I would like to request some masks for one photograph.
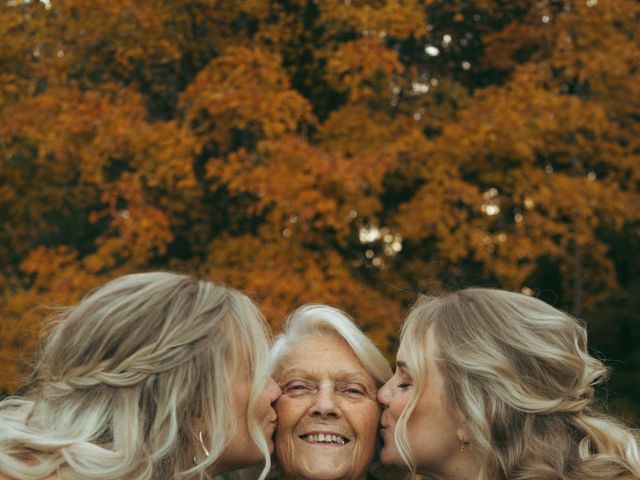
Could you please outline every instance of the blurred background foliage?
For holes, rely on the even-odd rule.
[[[16,389],[42,334],[40,305],[68,304],[114,276],[141,270],[166,269],[196,273],[247,291],[259,302],[275,331],[290,308],[309,301],[332,303],[350,312],[391,357],[402,315],[417,293],[473,285],[495,286],[535,295],[588,321],[593,349],[615,369],[606,394],[608,406],[634,424],[640,419],[640,88],[640,4],[635,0],[421,0],[148,0],[6,0],[0,4],[0,386],[5,394]]]

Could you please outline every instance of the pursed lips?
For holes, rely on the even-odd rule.
[[[278,420],[277,417],[268,421],[270,422],[268,423],[269,427],[273,429],[274,433],[277,428],[278,424]]]
[[[382,433],[383,432],[390,429],[390,427],[389,423],[386,422],[387,418],[385,418],[385,415],[386,411],[381,415],[379,423],[379,429]]]

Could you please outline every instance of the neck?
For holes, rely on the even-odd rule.
[[[434,480],[477,480],[480,470],[480,463],[471,452],[464,452],[457,457],[454,462],[447,465],[440,471],[434,471],[428,468],[426,469],[422,469],[418,468],[418,474],[427,475]]]
[[[312,476],[292,475],[284,475],[282,476],[277,476],[278,480],[324,480],[320,478]],[[367,476],[366,473],[362,475],[355,477],[350,476],[346,477],[342,477],[338,479],[329,479],[332,480],[367,480]]]

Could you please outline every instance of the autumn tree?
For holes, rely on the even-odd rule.
[[[132,271],[166,269],[197,273],[247,291],[258,300],[275,330],[290,309],[304,302],[327,302],[348,310],[382,347],[391,351],[402,314],[418,292],[480,283],[530,293],[587,318],[606,354],[627,362],[613,382],[628,406],[640,393],[627,385],[638,384],[635,343],[624,343],[624,351],[614,350],[620,338],[604,332],[638,327],[632,300],[638,277],[640,146],[640,50],[636,33],[640,7],[632,0],[495,1],[437,2],[431,0],[267,1],[11,0],[0,6],[0,197],[0,382],[8,391],[18,384],[26,353],[33,350],[41,333],[42,304],[68,304],[111,277]]]

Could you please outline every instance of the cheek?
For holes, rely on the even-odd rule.
[[[271,399],[267,391],[262,393],[260,400],[260,406],[259,408],[260,414],[263,419],[267,419],[271,417]]]
[[[248,405],[251,386],[247,380],[246,382],[242,382],[236,383],[232,385],[232,394],[234,402],[238,409],[242,410],[244,408],[245,412]]]
[[[397,394],[389,404],[388,410],[389,414],[394,421],[397,421],[405,409],[409,402],[410,394],[402,392]]]
[[[353,458],[354,464],[358,469],[363,468],[373,460],[375,454],[378,431],[378,426],[380,415],[380,409],[375,402],[367,402],[370,404],[355,405],[351,405],[343,407],[343,412],[349,412],[345,416],[353,431],[357,439],[357,449],[353,451],[354,456]]]
[[[360,439],[372,439],[374,442],[376,437],[380,415],[380,408],[375,404],[373,403],[369,405],[363,405],[358,408],[351,408],[350,422],[353,429]]]
[[[276,403],[275,408],[278,418],[277,434],[279,438],[282,434],[291,433],[300,419],[304,414],[305,408],[299,400],[294,400],[283,395]]]

